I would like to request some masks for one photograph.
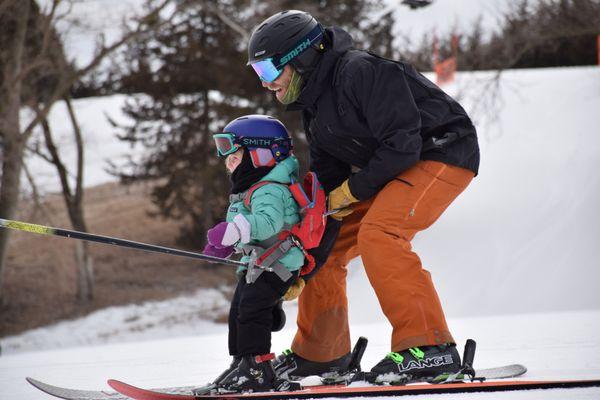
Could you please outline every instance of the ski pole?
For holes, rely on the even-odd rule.
[[[129,248],[137,249],[152,252],[168,254],[185,257],[199,259],[213,263],[226,264],[238,266],[247,266],[247,263],[206,255],[199,253],[181,250],[122,239],[106,236],[98,235],[77,231],[63,229],[28,223],[19,221],[3,219],[0,218],[0,227],[39,234],[77,239]]]

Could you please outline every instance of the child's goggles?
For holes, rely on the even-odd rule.
[[[235,136],[231,134],[227,133],[221,133],[219,134],[213,134],[213,138],[215,142],[216,147],[218,156],[223,157],[233,153],[237,151],[241,147],[235,143]]]
[[[224,132],[226,133],[213,134],[218,156],[223,157],[236,152],[240,147],[255,148],[264,148],[272,150],[276,159],[282,156],[286,157],[291,148],[291,138],[252,137],[247,136],[243,137],[237,137],[233,134]]]

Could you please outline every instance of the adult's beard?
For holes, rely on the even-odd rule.
[[[301,75],[292,67],[292,75],[287,89],[282,99],[277,99],[283,104],[290,104],[296,101],[300,95],[303,84],[303,79]]]

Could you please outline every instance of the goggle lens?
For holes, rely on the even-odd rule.
[[[283,70],[278,70],[273,63],[272,58],[267,59],[263,60],[250,64],[260,79],[263,81],[270,83],[277,79],[281,74]]]
[[[217,154],[220,156],[225,156],[233,153],[238,150],[239,146],[235,144],[234,145],[233,136],[229,134],[214,134],[213,137],[217,150]]]

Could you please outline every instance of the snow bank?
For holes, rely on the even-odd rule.
[[[209,333],[223,330],[223,325],[212,322],[215,316],[228,315],[229,303],[225,294],[226,289],[200,289],[193,294],[181,296],[167,301],[155,301],[108,308],[94,312],[82,318],[62,322],[46,327],[31,330],[19,335],[3,338],[1,342],[3,354],[68,347],[74,347],[123,342],[133,342],[144,340]]]

